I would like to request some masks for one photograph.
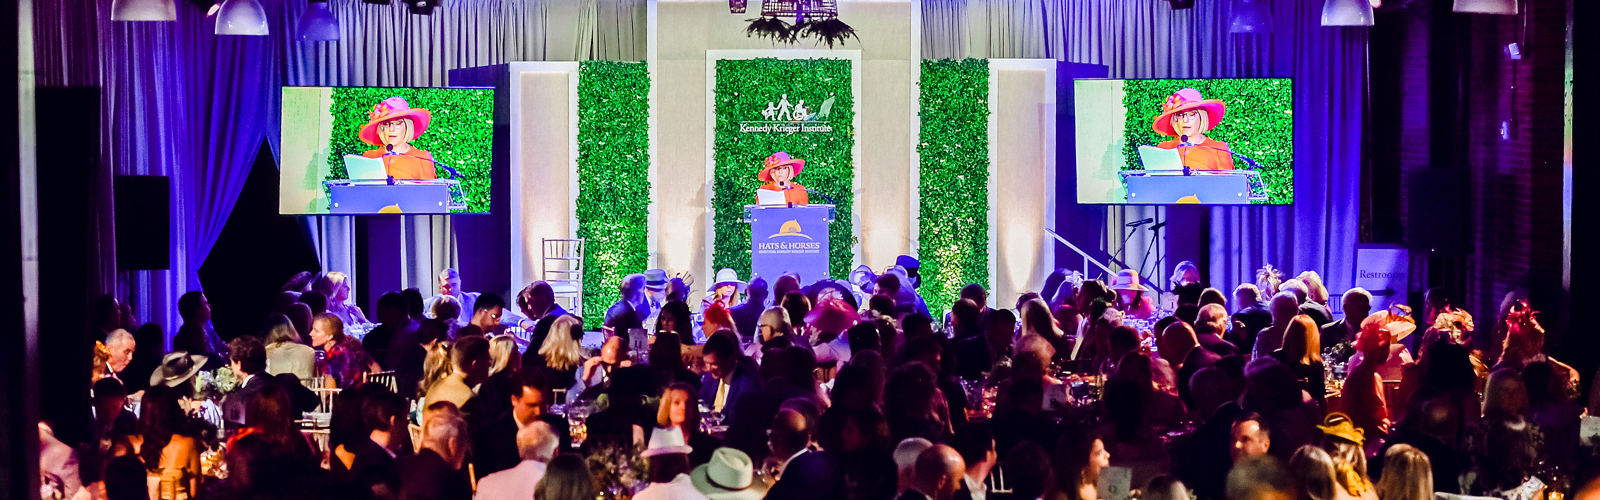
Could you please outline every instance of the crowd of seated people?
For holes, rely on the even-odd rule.
[[[91,430],[65,430],[40,423],[43,485],[63,498],[154,499],[253,498],[460,499],[965,499],[1162,500],[1427,500],[1439,494],[1533,500],[1593,491],[1599,455],[1579,437],[1592,404],[1579,398],[1578,374],[1545,351],[1543,328],[1525,294],[1512,293],[1487,329],[1451,303],[1447,289],[1429,290],[1421,315],[1402,305],[1373,311],[1374,295],[1357,287],[1335,294],[1310,270],[1287,280],[1269,265],[1229,294],[1202,285],[1197,265],[1179,264],[1168,296],[1125,272],[1108,283],[1053,273],[1041,290],[998,308],[982,285],[966,285],[935,321],[919,291],[914,258],[878,274],[862,268],[847,281],[806,282],[794,275],[742,279],[725,269],[694,308],[683,280],[654,269],[622,278],[615,304],[587,319],[569,313],[546,282],[530,283],[509,304],[494,292],[467,292],[458,272],[443,270],[431,299],[416,289],[381,294],[370,320],[351,300],[346,275],[301,273],[287,283],[257,332],[216,332],[210,325],[210,305],[200,291],[184,295],[170,352],[161,325],[137,325],[128,309],[109,296],[96,303]]]

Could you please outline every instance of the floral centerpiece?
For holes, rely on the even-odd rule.
[[[645,479],[649,464],[641,455],[643,450],[640,446],[615,442],[596,442],[587,451],[586,457],[591,474],[596,486],[601,490],[603,497],[609,500],[624,500],[629,499],[646,485]]]
[[[238,376],[228,367],[224,366],[212,371],[204,371],[197,373],[193,380],[195,398],[201,400],[219,400],[225,394],[232,391],[238,383]]]

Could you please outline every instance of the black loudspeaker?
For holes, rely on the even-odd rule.
[[[115,231],[118,270],[165,270],[170,268],[171,249],[170,236],[171,184],[168,176],[146,176],[120,175],[114,178]]]

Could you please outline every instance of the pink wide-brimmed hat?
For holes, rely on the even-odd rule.
[[[1153,128],[1157,133],[1174,138],[1179,134],[1172,128],[1171,117],[1176,114],[1190,110],[1199,109],[1207,111],[1208,115],[1207,123],[1209,128],[1214,128],[1223,121],[1226,113],[1226,105],[1223,101],[1215,99],[1204,99],[1198,90],[1191,88],[1186,88],[1176,92],[1167,98],[1163,104],[1162,113],[1154,119]]]
[[[848,303],[840,299],[831,299],[822,303],[815,309],[809,312],[804,318],[806,324],[812,326],[815,330],[832,333],[842,333],[856,324],[860,316]]]
[[[770,173],[771,170],[780,166],[791,165],[793,170],[793,176],[798,176],[804,167],[805,161],[800,159],[791,158],[788,153],[780,151],[773,154],[765,159],[763,169],[759,172],[758,177],[762,182],[773,182]]]
[[[360,129],[359,137],[363,142],[373,145],[383,145],[377,134],[377,127],[381,124],[388,121],[401,118],[409,118],[414,124],[411,140],[415,140],[426,131],[431,120],[431,111],[421,108],[411,108],[404,98],[396,96],[385,99],[374,107],[369,113],[369,122]]]

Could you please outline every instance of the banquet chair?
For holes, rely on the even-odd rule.
[[[541,279],[551,286],[557,299],[567,299],[566,309],[573,315],[582,316],[582,286],[584,267],[584,259],[585,239],[550,239],[542,239],[542,274]]]
[[[365,378],[364,382],[379,383],[385,385],[393,392],[398,392],[396,374],[395,370],[387,370],[385,371],[375,372],[364,374]]]

